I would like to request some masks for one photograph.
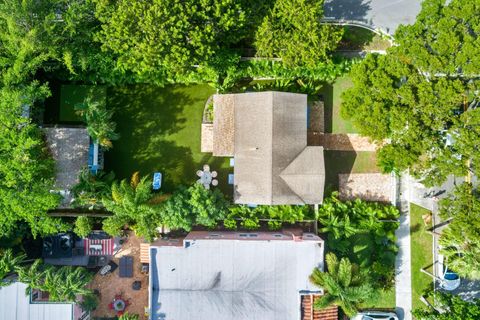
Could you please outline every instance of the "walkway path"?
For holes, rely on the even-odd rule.
[[[400,320],[411,320],[412,298],[411,273],[411,253],[410,230],[410,211],[408,199],[409,174],[405,174],[398,178],[397,187],[397,205],[400,210],[400,227],[396,230],[397,242],[399,249],[395,263],[395,267],[396,307],[396,311],[399,316]]]
[[[341,134],[323,133],[316,131],[309,130],[307,140],[309,145],[314,145],[323,146],[325,150],[350,151],[364,151],[375,152],[379,147],[375,144],[370,142],[369,138],[362,136],[358,134]]]

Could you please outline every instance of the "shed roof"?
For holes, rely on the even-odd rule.
[[[69,303],[30,303],[30,296],[26,295],[25,292],[27,285],[19,282],[15,282],[5,287],[0,287],[0,320],[49,320],[53,319],[58,320],[71,320],[73,317],[73,304]]]
[[[88,165],[88,160],[90,139],[86,128],[50,127],[52,128],[44,128],[48,146],[56,164],[56,177],[55,188],[62,190],[68,190],[78,183],[78,177],[81,170]]]
[[[150,294],[151,319],[157,319],[160,314],[166,319],[187,320],[191,319],[204,320],[294,320],[301,318],[299,291],[304,290],[318,291],[319,289],[309,282],[308,277],[315,267],[323,268],[323,242],[320,238],[316,241],[286,241],[266,240],[246,241],[232,240],[225,238],[221,240],[203,239],[198,237],[194,240],[190,240],[188,246],[180,247],[167,246],[150,248],[150,284],[151,289]]]

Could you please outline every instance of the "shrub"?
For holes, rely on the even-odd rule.
[[[81,216],[76,218],[74,230],[75,234],[82,238],[86,237],[91,233],[92,229],[92,222],[90,218],[86,216]]]

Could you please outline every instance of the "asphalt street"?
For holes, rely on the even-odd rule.
[[[325,10],[325,18],[328,19],[353,21],[368,25],[374,28],[378,28],[392,35],[400,24],[410,24],[414,22],[417,14],[420,12],[422,0],[326,0],[324,8]]]

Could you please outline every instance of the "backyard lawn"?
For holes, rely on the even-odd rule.
[[[412,281],[412,301],[414,309],[425,305],[419,300],[422,293],[433,285],[432,278],[420,271],[421,268],[424,268],[432,265],[433,261],[432,250],[432,235],[425,230],[430,226],[425,226],[422,215],[430,214],[431,211],[410,203],[411,237]]]
[[[107,93],[107,105],[115,111],[114,120],[117,124],[117,130],[120,134],[120,139],[113,142],[113,148],[105,154],[105,169],[114,171],[118,178],[129,178],[133,172],[138,171],[143,175],[151,174],[156,171],[163,173],[162,192],[172,192],[179,184],[190,185],[197,180],[196,172],[206,163],[210,164],[211,168],[219,172],[219,186],[227,196],[232,195],[232,189],[227,185],[228,174],[231,170],[228,158],[213,157],[209,154],[200,152],[200,139],[202,115],[207,98],[216,91],[208,85],[180,86],[168,86],[163,88],[150,85],[131,86],[110,88]]]
[[[376,153],[374,152],[337,151],[332,151],[326,150],[324,153],[326,178],[325,187],[325,194],[327,195],[339,188],[338,183],[338,174],[347,173],[377,173],[381,171],[377,166]]]
[[[332,84],[325,84],[321,90],[320,94],[323,95],[324,102],[325,108],[325,131],[331,133],[358,133],[350,121],[343,119],[340,114],[341,100],[341,94],[347,89],[352,86],[351,80],[348,76],[344,76],[339,78]]]

